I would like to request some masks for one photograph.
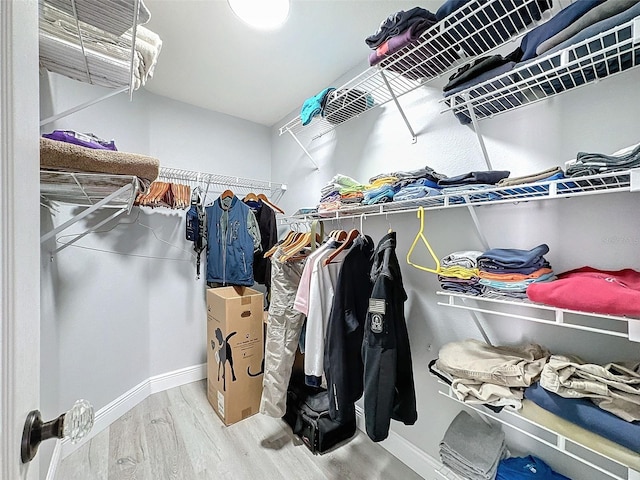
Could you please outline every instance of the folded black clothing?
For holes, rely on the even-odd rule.
[[[487,56],[478,58],[473,62],[465,65],[460,68],[449,78],[449,82],[443,87],[443,91],[446,92],[473,79],[478,76],[493,69],[513,61],[517,51],[517,50],[505,57],[498,55]]]
[[[501,180],[508,177],[510,175],[510,171],[478,171],[474,172],[471,172],[445,179],[440,179],[437,184],[442,187],[475,184],[490,184],[488,185],[496,184]]]

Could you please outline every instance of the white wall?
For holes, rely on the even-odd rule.
[[[184,212],[134,207],[131,213],[100,229],[103,233],[91,234],[58,254],[50,262],[48,253],[54,246],[53,241],[44,246],[41,275],[42,293],[42,382],[43,414],[47,419],[67,409],[78,398],[87,398],[98,410],[149,377],[206,362],[205,275],[197,282],[191,244],[184,240]],[[270,180],[270,132],[268,128],[225,115],[204,110],[138,90],[131,103],[125,94],[113,97],[43,128],[43,133],[62,128],[91,133],[109,139],[114,138],[119,150],[151,155],[159,159],[161,165],[213,173],[230,174],[263,180]],[[53,75],[41,77],[41,117],[45,117],[99,96],[108,91]],[[43,233],[81,210],[63,206],[53,219],[45,208],[40,212]],[[101,210],[71,228],[69,233],[82,232],[86,224],[94,224],[112,212]],[[211,199],[218,195],[212,190]]]
[[[417,144],[411,144],[409,133],[395,107],[391,104],[363,115],[315,141],[304,141],[320,168],[317,172],[290,135],[278,137],[278,128],[299,113],[294,111],[273,128],[272,173],[274,181],[289,183],[289,190],[282,203],[287,212],[317,205],[320,188],[336,173],[350,175],[363,183],[377,173],[420,168],[427,165],[449,176],[486,168],[475,134],[470,127],[460,125],[451,113],[440,114],[440,86],[431,84],[401,98],[401,103],[418,136]],[[538,171],[551,166],[562,165],[579,151],[610,153],[640,141],[634,114],[640,102],[640,72],[636,70],[519,110],[480,123],[494,169],[510,170],[513,177]],[[640,194],[634,193],[480,207],[476,209],[484,233],[491,247],[528,249],[545,242],[551,248],[547,257],[557,272],[588,265],[604,269],[640,268],[640,218],[637,214]],[[405,309],[411,341],[419,418],[416,426],[408,427],[394,422],[391,429],[431,456],[438,458],[438,444],[450,422],[460,409],[458,404],[438,394],[438,384],[428,373],[427,365],[444,343],[470,337],[481,339],[468,312],[438,306],[434,292],[438,289],[437,277],[409,266],[404,259],[419,226],[414,212],[386,217],[369,217],[364,222],[364,231],[378,241],[391,225],[398,233],[398,253],[409,298]],[[494,345],[536,342],[545,345],[553,352],[578,354],[590,361],[601,362],[638,358],[640,345],[619,339],[489,315],[483,323]],[[439,258],[457,250],[482,248],[467,210],[459,208],[426,212],[426,233]],[[586,471],[568,458],[508,430],[511,445],[516,453],[531,450],[549,462],[559,471],[575,478],[600,478],[597,473]],[[432,265],[425,248],[419,246],[412,259],[428,266]],[[334,83],[338,85],[363,70],[359,68]],[[353,222],[345,219],[344,228],[353,228]]]

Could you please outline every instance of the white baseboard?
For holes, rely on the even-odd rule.
[[[60,461],[78,449],[126,413],[152,394],[204,379],[206,378],[206,364],[200,364],[148,378],[108,404],[96,412],[95,416],[94,425],[90,433],[80,443],[72,444],[67,438],[57,444],[47,473],[46,480],[54,480],[56,471]]]
[[[443,475],[443,465],[438,461],[395,432],[390,430],[387,439],[378,443],[390,453],[401,461],[419,475],[426,479],[441,479]],[[364,419],[364,412],[362,408],[356,405],[356,416],[358,428],[366,434]]]

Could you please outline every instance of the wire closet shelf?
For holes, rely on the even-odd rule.
[[[303,125],[300,117],[296,117],[280,128],[280,136],[288,132],[294,135],[304,134],[316,139],[364,112],[383,105],[466,63],[499,47],[534,27],[540,22],[546,20],[544,13],[550,7],[546,0],[473,0],[424,32],[417,41],[386,57],[378,64],[368,69],[329,94],[324,117],[316,117],[307,125]]]
[[[598,81],[637,67],[640,63],[640,16],[636,18],[560,51],[547,55],[441,100],[447,106],[442,110],[469,117],[472,108],[478,120],[495,116]]]
[[[504,187],[497,187],[479,190],[471,190],[432,196],[413,200],[397,201],[379,204],[349,207],[344,206],[340,210],[296,215],[281,219],[283,223],[293,223],[314,220],[326,220],[414,212],[421,208],[429,210],[531,201],[621,192],[640,191],[640,167],[636,169],[579,177]]]
[[[39,0],[39,31],[40,65],[49,71],[61,74],[82,82],[132,92],[137,86],[134,75],[136,30],[141,18],[140,12],[147,12],[140,0]]]

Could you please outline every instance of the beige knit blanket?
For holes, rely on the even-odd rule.
[[[40,166],[44,169],[52,169],[69,171],[127,175],[136,176],[151,183],[158,177],[160,165],[158,159],[143,155],[116,151],[92,149],[64,142],[49,139],[40,137]]]

